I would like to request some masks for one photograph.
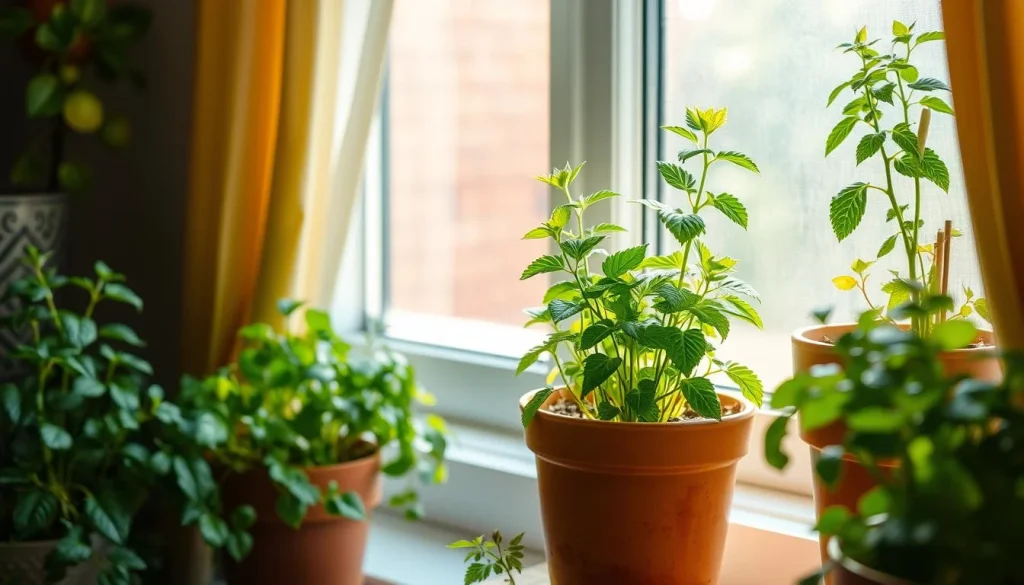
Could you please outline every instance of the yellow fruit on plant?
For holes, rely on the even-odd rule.
[[[63,116],[69,127],[76,131],[83,133],[95,132],[101,125],[103,121],[103,107],[101,102],[93,93],[83,90],[76,90],[66,97],[63,108]]]

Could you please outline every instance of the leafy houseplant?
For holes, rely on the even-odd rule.
[[[128,325],[101,321],[99,317],[109,304],[127,304],[141,310],[143,301],[123,283],[124,277],[98,261],[94,279],[61,276],[47,266],[48,256],[30,247],[26,262],[30,275],[14,283],[6,294],[19,300],[20,309],[6,321],[9,328],[29,331],[29,342],[17,348],[13,358],[29,367],[21,382],[0,385],[0,541],[0,556],[9,561],[12,554],[24,560],[45,558],[46,582],[57,582],[68,572],[68,584],[98,570],[100,585],[128,585],[133,575],[147,566],[132,541],[132,522],[150,491],[165,484],[160,479],[183,466],[201,472],[200,465],[185,458],[189,450],[161,441],[164,420],[177,410],[158,387],[144,384],[152,367],[134,352],[144,343]],[[45,575],[29,573],[0,574],[0,582],[19,579],[26,585],[42,584]],[[187,490],[183,498],[192,505]]]
[[[244,583],[278,583],[280,567],[298,567],[288,575],[300,582],[362,583],[361,562],[366,539],[368,510],[380,500],[379,470],[392,477],[410,476],[410,488],[392,498],[391,504],[405,508],[407,517],[418,518],[422,513],[414,483],[443,483],[448,475],[443,461],[447,445],[444,421],[433,414],[420,421],[413,409],[418,402],[429,402],[430,396],[418,388],[412,368],[396,353],[374,347],[360,357],[334,332],[326,312],[310,309],[304,311],[302,332],[279,332],[267,324],[253,324],[239,331],[243,346],[236,362],[203,381],[186,379],[181,398],[186,416],[199,422],[199,439],[218,472],[226,502],[256,507],[255,552],[243,561],[229,566],[231,579]],[[300,303],[285,300],[278,304],[287,321],[300,307]],[[232,553],[236,561],[245,555]]]
[[[842,506],[828,508],[819,519],[817,530],[836,539],[831,547],[834,583],[910,583],[918,585],[1011,585],[1024,583],[1023,544],[1018,531],[1024,517],[1024,501],[1020,496],[1020,479],[1024,473],[1024,414],[1020,407],[1024,363],[1018,357],[1006,359],[1007,376],[1002,384],[945,374],[938,353],[971,340],[976,332],[972,324],[960,320],[937,324],[927,338],[868,318],[835,343],[844,367],[827,366],[799,374],[782,385],[772,398],[772,406],[799,411],[802,426],[820,426],[839,420],[847,430],[841,441],[825,449],[815,472],[832,485],[838,481],[844,456],[852,456],[876,478],[878,485],[863,495],[853,509]],[[786,427],[787,416],[776,421],[767,432],[766,455],[770,464],[782,469],[789,458],[779,449]],[[928,298],[900,313],[909,316],[932,317],[953,302]],[[893,460],[900,462],[893,467],[882,464]],[[818,583],[816,575],[805,582]]]
[[[693,582],[716,582],[722,543],[710,537],[706,549],[662,535],[688,533],[683,529],[656,530],[669,518],[688,517],[694,530],[725,523],[732,487],[732,473],[712,477],[689,469],[707,455],[729,470],[744,453],[753,407],[742,400],[716,392],[711,376],[729,377],[749,401],[761,405],[763,385],[750,368],[719,358],[717,344],[727,338],[734,317],[761,327],[761,320],[748,298],[757,299],[755,290],[733,275],[736,260],[714,255],[701,239],[706,230],[702,213],[721,213],[745,229],[749,213],[735,195],[711,190],[710,170],[727,163],[758,173],[755,163],[743,153],[711,149],[710,137],[726,123],[726,109],[687,110],[686,127],[665,127],[696,145],[679,153],[679,162],[658,162],[658,170],[668,185],[681,192],[682,208],[647,199],[638,202],[654,210],[681,248],[666,256],[648,256],[646,244],[609,254],[599,248],[608,233],[623,229],[611,224],[587,225],[585,212],[596,203],[619,195],[608,190],[574,197],[572,186],[583,166],[567,166],[539,179],[565,193],[566,203],[555,208],[548,222],[528,232],[524,238],[550,238],[559,253],[541,257],[526,267],[521,279],[552,273],[566,277],[548,290],[543,307],[529,311],[531,324],[543,324],[554,329],[545,342],[529,351],[519,363],[519,373],[534,365],[545,352],[551,354],[562,388],[549,387],[528,394],[520,401],[529,445],[537,454],[545,529],[553,580],[566,583],[645,582],[655,575],[680,575]],[[611,501],[622,502],[621,520],[586,520],[576,511],[600,508]],[[590,480],[597,471],[616,475],[616,488],[601,487]],[[712,494],[711,501],[690,502],[678,495],[692,491]],[[642,468],[656,468],[666,476],[656,480],[638,472]],[[699,176],[694,176],[682,164],[698,162]],[[601,255],[600,272],[591,271],[591,260]],[[709,452],[695,442],[721,443]]]
[[[889,51],[883,54],[876,48],[880,40],[869,41],[866,27],[859,29],[852,43],[844,43],[838,46],[859,59],[860,67],[854,75],[833,90],[828,100],[830,107],[843,93],[852,92],[855,97],[843,107],[843,117],[826,139],[825,155],[831,154],[858,128],[866,130],[856,146],[856,164],[879,162],[884,170],[885,184],[858,182],[845,187],[831,200],[830,213],[831,226],[839,241],[844,240],[859,226],[865,214],[869,197],[880,197],[887,209],[885,220],[893,233],[884,240],[873,260],[856,260],[851,266],[852,275],[841,275],[832,280],[840,290],[857,290],[862,294],[870,310],[891,321],[893,309],[917,295],[917,289],[932,294],[945,294],[948,285],[949,241],[960,234],[948,222],[937,241],[927,239],[922,212],[924,203],[933,195],[926,193],[927,182],[948,193],[950,178],[946,164],[934,150],[926,146],[932,111],[953,116],[953,108],[935,92],[949,92],[948,86],[938,79],[922,76],[913,60],[914,52],[927,43],[944,40],[943,32],[914,33],[914,26],[895,21],[892,27],[893,38]],[[874,303],[866,287],[873,264],[898,249],[903,258],[905,272],[893,270],[892,279],[882,285],[882,291],[889,296],[885,305]],[[989,321],[987,299],[975,297],[972,290],[965,287],[965,299],[952,318],[965,318],[975,313]],[[925,336],[939,323],[946,320],[948,312],[942,311],[928,318],[911,319],[912,329]],[[896,174],[909,178],[913,186],[912,192],[901,194]],[[891,126],[882,122],[888,116],[895,116]]]
[[[523,569],[522,561],[524,557],[522,541],[524,534],[517,535],[503,548],[504,540],[500,531],[494,531],[489,540],[482,535],[472,540],[461,540],[449,544],[448,548],[470,550],[465,560],[468,564],[463,584],[468,585],[485,582],[491,575],[506,575],[505,581],[511,585],[516,585],[514,573],[521,574]]]

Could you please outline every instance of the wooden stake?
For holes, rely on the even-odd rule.
[[[946,220],[944,227],[944,238],[943,261],[941,277],[941,295],[948,296],[948,289],[950,266],[951,242],[953,238],[953,230],[951,220]],[[946,313],[944,310],[942,316],[942,321],[946,321]]]
[[[934,254],[933,271],[932,277],[929,289],[933,294],[941,294],[941,276],[943,271],[945,243],[945,232],[940,229],[937,233],[936,239],[933,250]],[[938,321],[942,322],[945,318],[945,310],[938,317]]]
[[[919,148],[919,154],[923,156],[926,146],[930,124],[931,116],[931,110],[927,107],[922,109],[919,122],[918,136]]]

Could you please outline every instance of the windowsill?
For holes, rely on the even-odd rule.
[[[367,559],[368,574],[404,585],[448,585],[461,580],[462,556],[443,548],[453,540],[476,536],[497,528],[507,535],[526,532],[525,542],[532,550],[544,550],[533,456],[522,442],[521,435],[453,424],[454,438],[449,452],[450,476],[448,485],[427,489],[422,496],[427,510],[426,522],[410,523],[389,514],[380,514],[375,518]],[[742,585],[755,582],[779,583],[793,582],[813,571],[818,563],[818,543],[811,529],[814,518],[813,500],[807,496],[740,483],[735,492],[723,567],[722,585]],[[541,560],[540,555],[533,555],[528,565]],[[462,531],[451,526],[467,527]]]

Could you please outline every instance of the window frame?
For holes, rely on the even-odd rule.
[[[661,151],[660,122],[663,0],[551,0],[551,97],[550,105],[551,167],[587,159],[587,166],[577,182],[583,190],[611,188],[624,194],[614,205],[594,208],[595,221],[611,221],[629,230],[614,237],[609,245],[617,249],[648,241],[661,244],[662,232],[654,216],[645,216],[644,207],[627,202],[646,193],[660,198],[660,179],[652,163]],[[408,357],[422,385],[438,397],[434,411],[448,419],[455,433],[449,456],[451,469],[449,485],[427,491],[424,496],[429,518],[447,525],[499,527],[508,532],[526,531],[528,545],[542,547],[534,458],[523,442],[517,402],[524,392],[544,385],[549,365],[541,363],[515,377],[518,356],[509,350],[471,350],[443,346],[420,340],[385,335],[388,344]],[[379,110],[371,127],[365,171],[363,196],[356,210],[332,311],[342,330],[357,337],[365,334],[384,313],[385,267],[386,118]],[[768,468],[763,459],[764,431],[778,414],[764,409],[756,414],[749,455],[739,463],[738,523],[752,530],[740,532],[760,546],[779,544],[801,547],[812,539],[808,528],[813,521],[810,451],[794,436],[786,443],[793,462],[784,474]],[[779,513],[779,498],[796,504]],[[388,96],[386,76],[382,100]],[[794,560],[805,565],[806,557]]]

